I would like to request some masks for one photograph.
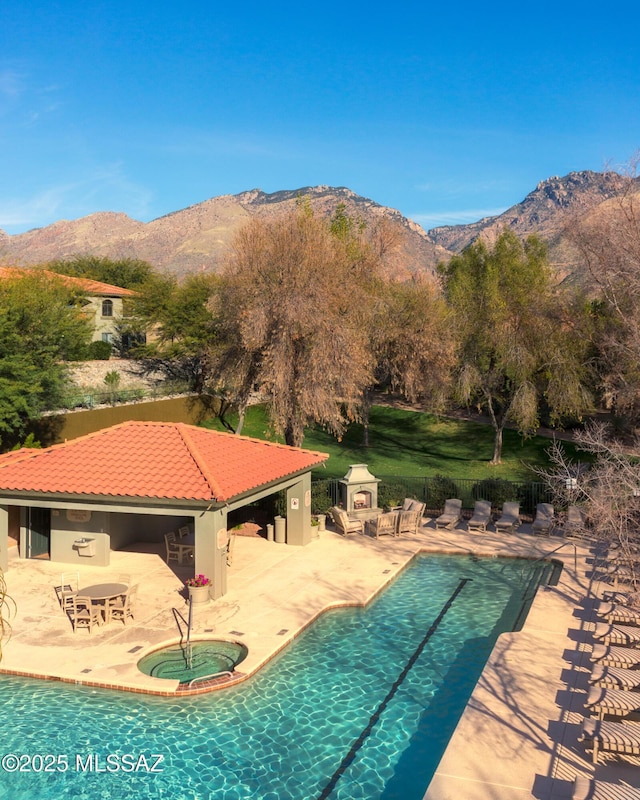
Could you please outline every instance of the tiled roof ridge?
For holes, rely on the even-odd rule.
[[[4,273],[8,278],[12,274],[26,276],[31,273],[44,275],[50,278],[56,279],[61,281],[67,285],[75,285],[87,291],[102,294],[108,294],[128,296],[132,296],[137,293],[133,290],[89,278],[70,276],[44,269],[34,268],[25,268],[5,265],[0,267],[0,278]]]
[[[212,498],[219,500],[227,500],[220,486],[209,470],[207,463],[205,459],[200,452],[190,433],[189,429],[195,427],[180,423],[173,423],[173,425],[181,437],[187,449],[210,488],[212,494]]]
[[[242,440],[249,441],[266,446],[287,450],[294,450],[303,451],[308,454],[319,456],[325,459],[329,458],[329,454],[327,453],[294,446],[279,442],[275,442],[244,435],[239,436]],[[191,425],[185,425],[189,428],[194,428],[205,432],[227,437],[238,437],[237,434],[226,431],[215,431]]]

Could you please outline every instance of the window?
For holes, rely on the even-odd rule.
[[[110,299],[106,299],[102,301],[102,317],[113,317],[113,303]]]
[[[111,344],[113,343],[114,336],[113,333],[109,332],[104,332],[106,333],[102,333],[102,341]]]

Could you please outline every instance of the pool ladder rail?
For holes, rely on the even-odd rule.
[[[233,672],[226,670],[218,672],[212,674],[198,677],[194,678],[187,684],[188,688],[192,688],[193,684],[197,682],[212,679],[219,677],[226,676],[231,677],[233,676]]]

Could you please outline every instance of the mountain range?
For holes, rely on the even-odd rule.
[[[511,228],[519,237],[537,233],[549,242],[551,263],[566,276],[578,268],[577,258],[567,241],[564,230],[573,217],[597,213],[597,209],[619,195],[626,183],[618,173],[583,171],[544,180],[520,202],[499,215],[464,225],[438,227],[428,231],[396,210],[383,206],[344,187],[315,186],[267,194],[259,189],[217,197],[144,223],[119,212],[100,212],[75,220],[61,220],[48,226],[12,236],[0,230],[0,264],[25,266],[87,254],[117,258],[144,259],[160,270],[182,275],[202,270],[220,271],[236,232],[252,217],[270,218],[292,209],[302,196],[308,198],[314,213],[329,216],[341,202],[350,215],[369,224],[384,216],[399,233],[399,246],[390,258],[387,269],[395,278],[404,279],[423,273],[432,276],[438,263],[446,260],[480,237],[491,243],[504,228]]]

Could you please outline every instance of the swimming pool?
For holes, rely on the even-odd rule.
[[[185,699],[168,699],[7,677],[0,678],[0,712],[2,716],[0,799],[110,800],[126,796],[178,800],[347,800],[421,799],[498,634],[514,628],[521,616],[523,594],[542,567],[518,560],[421,555],[366,609],[347,609],[325,614],[252,680],[222,692]]]

